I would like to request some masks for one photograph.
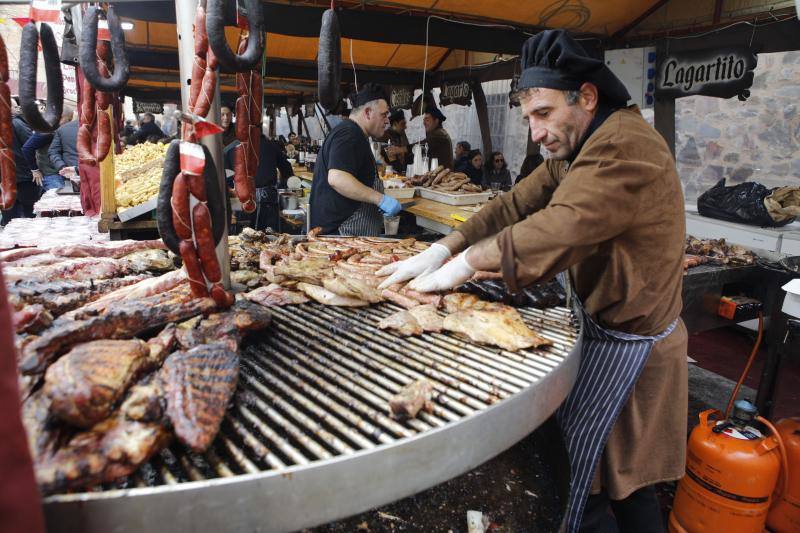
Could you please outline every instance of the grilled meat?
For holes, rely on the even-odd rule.
[[[274,267],[273,272],[275,276],[281,276],[316,285],[321,285],[323,279],[329,275],[334,264],[330,261],[326,259],[313,259],[312,258],[296,261],[286,261]]]
[[[353,307],[368,306],[369,302],[360,299],[340,296],[320,286],[302,282],[297,284],[297,288],[304,292],[307,296],[319,303],[332,306]]]
[[[171,271],[175,269],[175,263],[166,250],[162,249],[147,249],[134,252],[125,256],[124,260],[136,271],[167,272]]]
[[[167,424],[157,409],[163,393],[159,386],[159,376],[132,387],[127,398],[114,414],[86,431],[78,433],[54,454],[37,464],[36,475],[40,488],[44,494],[69,489],[77,489],[91,486],[131,474],[153,455],[168,445],[172,436]]]
[[[68,429],[52,416],[50,412],[50,400],[41,387],[24,400],[22,407],[22,417],[28,440],[31,456],[36,464],[50,457],[57,449],[59,444],[68,433]]]
[[[144,278],[135,283],[123,286],[106,294],[99,298],[90,305],[86,307],[86,310],[97,311],[105,310],[111,304],[124,300],[134,300],[148,297],[163,293],[171,290],[182,285],[188,285],[186,275],[184,269],[179,269],[154,278]]]
[[[175,325],[171,323],[166,325],[160,333],[147,341],[148,349],[147,362],[147,368],[157,368],[161,366],[163,362],[169,354],[175,347],[177,343],[177,329]]]
[[[24,333],[37,334],[50,326],[53,321],[53,316],[40,304],[26,305],[20,310],[13,313],[13,320],[16,333]]]
[[[262,306],[240,298],[228,311],[212,314],[207,317],[188,321],[178,326],[176,333],[178,344],[185,350],[204,344],[217,342],[224,343],[233,351],[237,351],[242,339],[246,333],[266,328],[271,323],[271,313]]]
[[[127,261],[103,257],[99,258],[83,258],[66,260],[55,264],[43,267],[9,267],[4,269],[4,273],[9,282],[23,280],[38,281],[42,282],[50,280],[72,280],[81,281],[112,278],[123,276],[137,271]]]
[[[9,300],[14,308],[19,309],[28,304],[41,304],[54,315],[58,316],[95,300],[119,288],[128,286],[143,280],[147,276],[135,275],[121,278],[81,281],[58,280],[41,282],[37,281],[24,280],[8,284]]]
[[[243,297],[251,301],[264,306],[274,306],[293,305],[306,303],[310,301],[302,292],[294,291],[285,288],[273,283],[265,287],[260,287],[243,295]]]
[[[230,400],[236,388],[239,370],[239,355],[223,343],[201,345],[184,352],[176,352],[169,357],[164,364],[165,378],[164,384],[167,401],[167,415],[179,440],[195,451],[200,452],[205,451],[216,436]]]
[[[336,276],[323,279],[323,284],[324,288],[340,296],[348,298],[352,298],[366,301],[373,304],[383,301],[380,291],[374,287],[370,286],[367,282],[347,276]]]
[[[434,332],[438,333],[442,331],[444,317],[438,314],[436,307],[430,303],[426,305],[419,305],[409,310],[408,313],[413,316],[425,332]]]
[[[479,310],[494,305],[489,302],[482,300],[476,295],[465,293],[453,293],[444,296],[443,301],[447,313],[454,313],[459,311],[472,309]]]
[[[33,255],[21,258],[12,262],[5,262],[3,263],[5,267],[42,267],[51,265],[65,261],[65,258],[52,255],[48,253],[43,254]]]
[[[384,289],[381,293],[382,297],[404,308],[409,309],[421,305],[421,302],[415,299],[390,289]]]
[[[261,281],[262,273],[251,270],[237,270],[231,272],[231,284],[240,284],[250,288],[254,288],[259,286]]]
[[[386,317],[378,322],[378,328],[383,329],[393,329],[402,336],[421,335],[424,330],[415,317],[408,310],[401,310]]]
[[[443,320],[443,329],[463,334],[473,341],[485,344],[497,346],[507,350],[512,351],[533,347],[538,347],[552,344],[549,340],[542,338],[529,328],[515,309],[501,304],[491,304],[491,307],[487,306],[482,309],[468,309],[450,314]]]
[[[41,373],[51,363],[72,346],[84,342],[101,339],[121,339],[130,338],[143,331],[171,322],[184,320],[193,316],[212,311],[216,306],[211,298],[204,298],[181,303],[157,305],[139,302],[127,302],[114,307],[102,315],[88,318],[84,320],[59,320],[39,337],[29,343],[25,346],[20,367],[21,372],[25,374]]]
[[[50,254],[66,257],[92,257],[96,258],[107,257],[118,259],[133,253],[145,250],[165,250],[166,247],[161,239],[138,241],[133,240],[125,241],[117,241],[113,243],[100,245],[92,244],[80,244],[60,246],[53,247],[49,249]]]
[[[422,408],[429,412],[432,410],[433,406],[431,399],[434,391],[433,385],[426,378],[421,378],[406,386],[389,400],[389,406],[392,417],[402,420],[415,417]]]
[[[116,404],[126,391],[139,377],[147,367],[149,351],[148,344],[138,339],[132,340],[100,340],[77,345],[72,350],[48,367],[45,376],[45,393],[51,400],[51,411],[53,415],[68,423],[81,428],[89,428],[109,416]]]

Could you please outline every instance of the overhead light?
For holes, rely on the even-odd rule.
[[[131,22],[123,21],[125,22],[121,22],[121,28],[125,31],[129,31],[133,29],[134,28],[134,24]]]

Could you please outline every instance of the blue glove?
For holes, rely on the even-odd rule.
[[[378,208],[382,211],[385,216],[393,216],[398,214],[402,210],[402,206],[398,200],[393,197],[388,195],[384,195],[381,201],[378,205]]]

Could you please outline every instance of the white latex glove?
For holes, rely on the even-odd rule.
[[[426,272],[435,270],[441,266],[452,254],[447,247],[438,243],[434,243],[427,249],[411,258],[386,265],[376,272],[377,276],[390,276],[379,285],[379,289],[383,289],[395,284],[403,282],[416,277]]]
[[[41,171],[37,169],[34,169],[30,172],[32,172],[32,176],[33,182],[34,183],[39,186],[42,186],[43,180],[43,175]]]
[[[469,280],[475,274],[476,270],[467,262],[467,254],[471,246],[455,258],[437,270],[426,273],[413,280],[408,286],[411,289],[420,292],[430,292],[448,290],[461,285]]]

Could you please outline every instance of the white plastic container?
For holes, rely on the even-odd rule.
[[[782,312],[793,317],[800,318],[800,279],[793,279],[781,288],[787,292],[783,303]]]

